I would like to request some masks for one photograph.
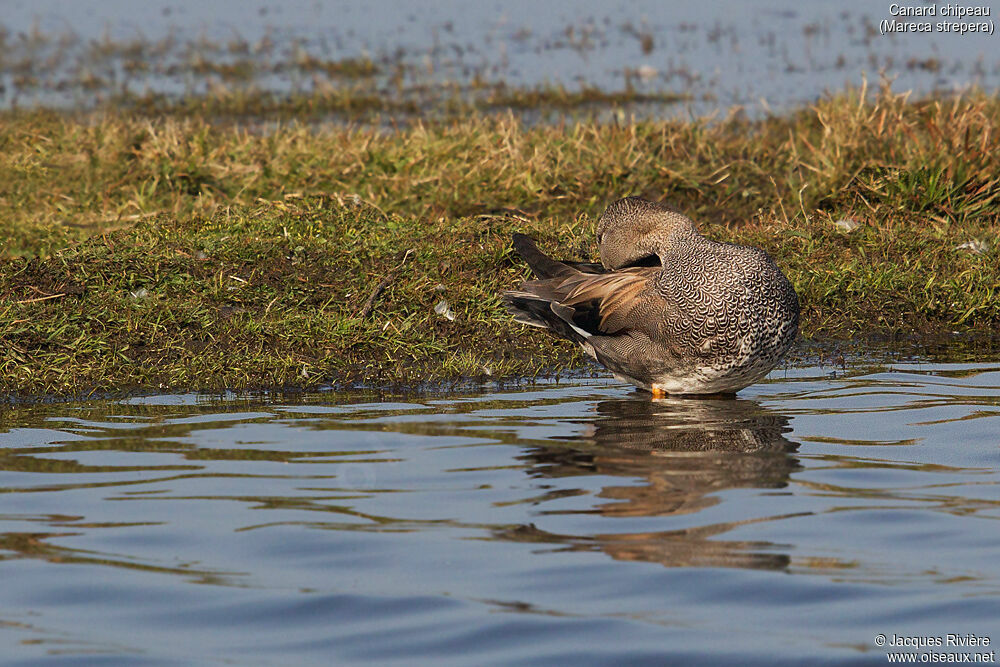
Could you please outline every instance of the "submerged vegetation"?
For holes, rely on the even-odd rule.
[[[856,90],[788,115],[753,121],[739,115],[713,120],[627,120],[529,125],[509,115],[469,114],[457,120],[413,121],[399,128],[285,123],[265,127],[207,121],[195,114],[110,111],[73,115],[40,110],[9,112],[0,117],[0,233],[0,392],[59,395],[94,390],[302,386],[363,380],[373,383],[458,376],[527,374],[580,361],[570,346],[510,321],[498,295],[528,275],[508,245],[512,231],[531,232],[553,255],[594,257],[593,222],[610,200],[630,193],[671,202],[697,220],[706,236],[765,247],[792,280],[803,303],[803,333],[812,339],[889,336],[957,330],[990,337],[1000,323],[1000,254],[996,247],[1000,218],[1000,98],[984,95],[915,101],[885,90],[873,99]]]

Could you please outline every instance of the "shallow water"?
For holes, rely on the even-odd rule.
[[[9,664],[41,660],[111,664],[505,663],[555,664],[705,662],[748,664],[887,661],[875,635],[936,636],[973,633],[999,642],[1000,593],[1000,364],[909,364],[832,372],[828,367],[783,370],[732,400],[652,400],[608,379],[579,379],[483,393],[384,400],[332,393],[289,399],[220,401],[192,395],[8,408],[0,417],[0,654]]]
[[[839,2],[784,0],[665,3],[658,0],[564,0],[540,3],[528,0],[471,3],[453,0],[426,3],[418,9],[401,0],[343,0],[334,4],[306,0],[168,0],[138,3],[127,0],[8,0],[0,17],[0,44],[6,52],[0,60],[0,107],[37,105],[84,106],[128,90],[134,93],[201,94],[217,88],[218,76],[197,75],[199,64],[254,61],[262,70],[248,81],[232,77],[224,85],[282,92],[314,90],[314,72],[296,73],[295,63],[307,56],[321,60],[370,57],[384,70],[375,82],[380,95],[395,96],[394,78],[403,72],[403,87],[474,86],[481,82],[502,82],[515,87],[561,84],[575,90],[581,83],[614,92],[633,84],[639,92],[670,92],[693,96],[690,105],[651,104],[650,115],[705,114],[739,105],[755,116],[811,103],[825,93],[868,80],[874,90],[882,75],[899,90],[956,92],[975,84],[994,91],[1000,83],[1000,68],[994,31],[954,33],[953,22],[968,27],[987,22],[995,29],[997,8],[986,2],[991,16],[954,19],[941,15],[928,19],[930,32],[883,34],[883,22],[894,19],[893,8],[927,4],[843,0]]]

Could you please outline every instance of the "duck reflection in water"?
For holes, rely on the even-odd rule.
[[[627,478],[628,484],[603,486],[597,497],[609,500],[589,510],[610,517],[649,517],[693,514],[723,502],[720,492],[736,488],[779,489],[787,486],[791,474],[802,467],[793,455],[798,445],[783,436],[790,430],[787,417],[746,399],[676,399],[642,400],[635,398],[602,401],[596,405],[596,417],[587,421],[585,433],[567,440],[567,447],[539,447],[526,455],[535,464],[531,473],[539,477],[574,477],[589,474]],[[568,544],[570,549],[601,550],[617,559],[659,562],[668,566],[732,567],[774,569],[786,568],[790,559],[769,542],[725,541],[712,538],[744,524],[781,517],[769,517],[658,532],[577,536],[551,534],[529,525],[506,535],[510,539]],[[645,483],[634,484],[636,477]]]

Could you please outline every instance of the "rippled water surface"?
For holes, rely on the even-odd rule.
[[[0,650],[6,662],[51,660],[129,664],[498,663],[582,664],[704,661],[731,664],[771,664],[786,661],[886,662],[874,636],[974,633],[1000,642],[1000,364],[901,364],[830,374],[828,367],[782,371],[732,400],[652,400],[608,379],[587,379],[475,394],[386,399],[328,393],[296,399],[218,401],[192,395],[9,408],[0,413]]]

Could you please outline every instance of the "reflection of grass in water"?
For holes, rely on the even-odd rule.
[[[982,94],[946,102],[913,102],[885,91],[874,103],[861,102],[854,92],[788,116],[750,122],[736,116],[722,121],[653,121],[529,126],[507,116],[415,122],[405,129],[280,123],[264,131],[204,120],[193,113],[142,114],[111,111],[82,118],[42,111],[7,113],[0,129],[0,198],[7,213],[0,222],[8,258],[0,268],[0,375],[4,391],[66,393],[84,388],[314,386],[324,381],[361,378],[377,383],[462,375],[528,373],[579,359],[565,345],[511,323],[497,296],[527,274],[508,246],[511,231],[533,232],[554,255],[593,256],[593,222],[608,201],[629,193],[668,199],[696,218],[711,237],[760,245],[774,255],[801,294],[807,335],[882,335],[892,338],[959,327],[990,333],[1000,321],[1000,255],[995,246],[1000,208],[999,100]],[[457,316],[450,322],[433,311],[443,298]],[[34,263],[12,257],[41,255]]]
[[[72,33],[56,39],[37,34],[12,40],[12,55],[0,61],[0,75],[9,74],[10,90],[1,91],[0,100],[14,107],[46,103],[80,108],[127,109],[148,115],[173,114],[209,115],[217,120],[252,116],[278,119],[303,118],[396,122],[421,117],[463,117],[475,112],[514,109],[535,117],[551,111],[616,109],[623,105],[645,105],[656,109],[691,97],[689,93],[664,92],[649,86],[634,87],[641,77],[626,67],[624,88],[613,92],[584,84],[572,89],[560,84],[520,87],[509,86],[495,75],[488,77],[484,65],[462,67],[463,74],[454,81],[436,74],[434,64],[414,63],[414,54],[401,51],[375,59],[368,56],[336,58],[316,55],[297,40],[288,48],[279,48],[266,37],[253,46],[238,38],[225,46],[203,39],[181,42],[172,34],[152,44],[140,40],[114,41],[109,36],[85,44]]]
[[[233,584],[233,577],[238,577],[241,573],[207,569],[196,569],[188,567],[170,567],[142,561],[117,554],[106,553],[90,550],[65,547],[50,543],[49,541],[79,535],[82,530],[93,526],[84,524],[71,532],[0,533],[0,549],[16,555],[6,557],[30,558],[48,561],[54,563],[64,563],[107,566],[160,574],[171,574],[183,576],[194,582],[221,585]],[[113,524],[107,527],[141,526],[145,524]],[[71,519],[69,522],[57,524],[72,529],[76,526]],[[47,521],[42,521],[47,525],[54,525]],[[60,517],[51,517],[53,521]]]
[[[558,85],[514,90],[504,85],[479,85],[469,88],[444,86],[411,88],[398,96],[388,96],[364,86],[332,86],[320,81],[312,81],[312,92],[287,95],[270,91],[225,85],[217,81],[209,81],[205,94],[174,98],[160,94],[118,96],[113,101],[116,107],[149,116],[194,116],[211,118],[216,122],[241,119],[285,121],[292,120],[330,120],[396,123],[467,117],[471,114],[512,110],[537,115],[554,112],[584,113],[605,110],[619,110],[641,105],[661,107],[687,99],[677,94],[641,93],[632,89],[610,92],[584,86],[574,91]]]
[[[464,114],[475,108],[567,108],[635,102],[668,103],[691,95],[669,93],[646,86],[641,94],[631,88],[636,74],[627,67],[625,91],[611,92],[584,85],[574,92],[559,84],[522,89],[506,87],[496,63],[467,60],[475,54],[483,55],[475,47],[439,46],[430,51],[398,49],[376,55],[330,56],[331,45],[294,39],[289,44],[275,43],[268,34],[252,45],[237,35],[226,44],[206,38],[180,39],[173,31],[159,40],[99,38],[87,41],[72,32],[56,35],[43,34],[36,29],[29,34],[9,35],[0,31],[0,77],[9,74],[10,90],[0,91],[0,100],[12,106],[43,104],[100,109],[110,103],[159,112],[210,107],[210,113],[221,115],[310,113],[351,115],[376,111],[411,114],[427,111]],[[545,47],[579,49],[580,45],[572,39]],[[652,48],[650,35],[641,38],[644,54]],[[578,32],[584,44],[590,44],[589,29]],[[565,33],[572,38],[577,33],[571,25]]]
[[[0,76],[9,75],[10,89],[1,92],[16,106],[24,94],[49,93],[48,101],[86,107],[101,106],[102,100],[135,90],[160,90],[171,81],[183,81],[185,89],[207,83],[216,78],[227,84],[257,88],[265,77],[317,75],[331,81],[368,80],[380,73],[381,67],[368,57],[329,58],[315,55],[296,42],[288,49],[277,49],[267,36],[252,46],[240,38],[233,39],[225,46],[204,38],[182,41],[172,32],[155,42],[142,39],[114,40],[107,33],[99,39],[85,40],[74,33],[50,35],[35,31],[12,36],[0,30]]]

